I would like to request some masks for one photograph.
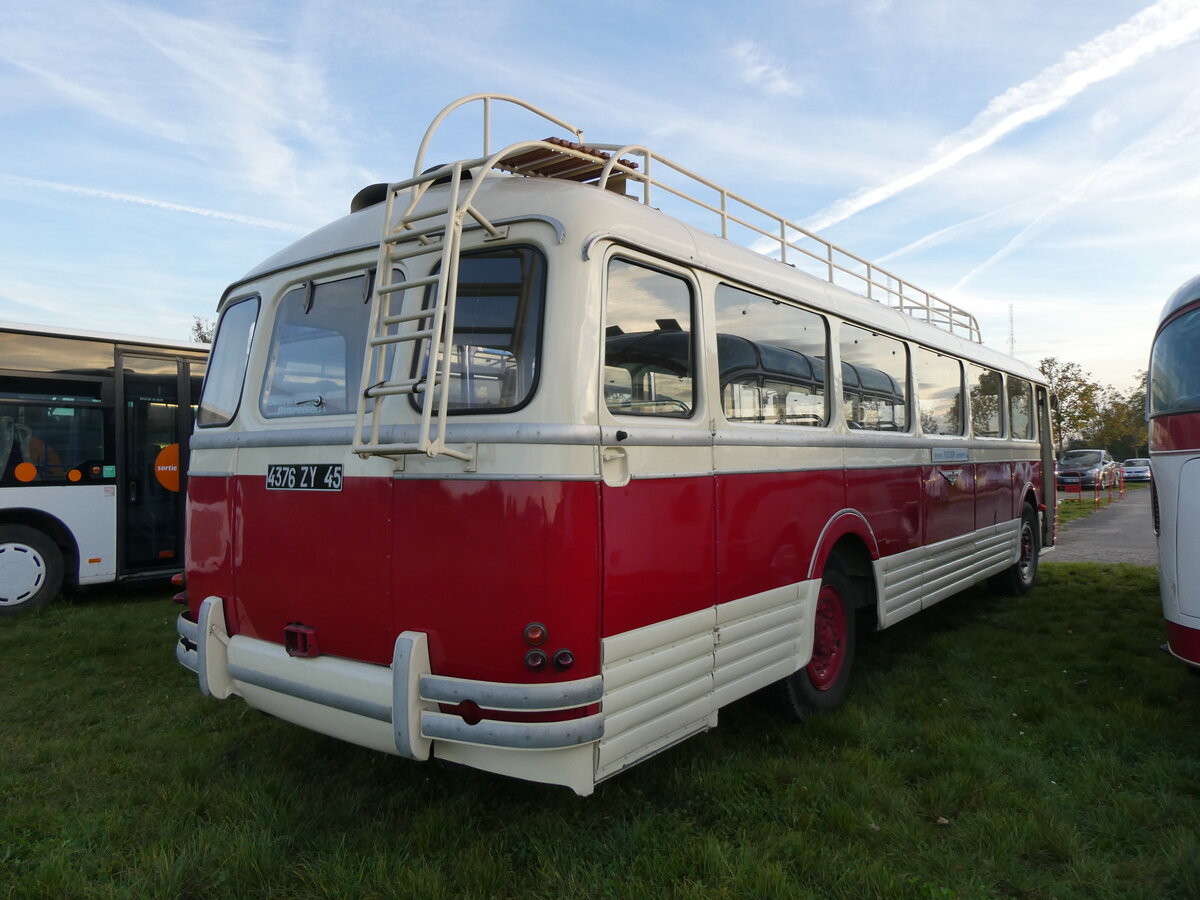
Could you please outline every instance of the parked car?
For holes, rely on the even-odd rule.
[[[1150,465],[1150,460],[1146,458],[1131,458],[1124,461],[1120,467],[1122,476],[1126,482],[1148,482],[1152,480]]]
[[[1118,466],[1108,450],[1097,449],[1079,449],[1066,452],[1058,461],[1056,468],[1056,484],[1059,489],[1080,486],[1085,489],[1103,488],[1115,484],[1118,474]]]

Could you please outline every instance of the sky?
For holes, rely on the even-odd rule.
[[[1047,356],[1078,364],[1096,380],[1125,391],[1145,367],[1157,317],[1170,293],[1200,270],[1200,0],[737,0],[658,0],[626,6],[528,0],[519,4],[342,0],[123,2],[99,0],[0,0],[0,320],[186,341],[195,317],[212,318],[223,288],[288,243],[347,212],[351,196],[368,183],[408,178],[423,130],[443,106],[464,95],[490,91],[521,97],[580,127],[593,143],[640,143],[976,314],[986,343],[1035,365]],[[448,159],[478,154],[479,119],[450,120],[434,148]],[[544,124],[519,118],[495,124],[494,143],[547,136]]]

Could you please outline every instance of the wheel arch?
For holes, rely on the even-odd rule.
[[[842,510],[830,519],[823,530],[815,548],[807,576],[811,579],[819,578],[831,561],[836,560],[841,568],[861,589],[858,593],[859,611],[869,610],[873,620],[872,627],[878,623],[878,587],[873,562],[879,558],[878,544],[869,523],[863,515],[855,510]]]

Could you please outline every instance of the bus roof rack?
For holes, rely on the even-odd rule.
[[[481,93],[460,98],[443,109],[429,126],[418,151],[412,180],[391,185],[391,190],[423,189],[419,182],[445,177],[450,167],[437,167],[423,174],[423,159],[436,130],[451,112],[472,102],[483,104],[483,154],[478,159],[459,161],[463,170],[485,171],[496,169],[515,175],[566,179],[624,193],[630,184],[641,187],[640,202],[650,206],[657,191],[718,216],[720,237],[730,239],[730,228],[739,228],[757,237],[752,248],[785,263],[969,340],[983,343],[978,322],[973,314],[851,252],[837,246],[805,228],[641,145],[585,144],[582,129],[508,94]],[[491,152],[491,109],[493,101],[518,106],[571,133],[573,141],[557,138],[520,142],[502,150]]]

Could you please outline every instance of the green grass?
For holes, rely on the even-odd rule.
[[[592,798],[441,764],[417,764],[362,750],[257,714],[238,701],[207,700],[173,657],[175,606],[160,592],[93,594],[28,617],[0,620],[0,654],[6,684],[0,710],[0,897],[304,898],[469,897],[620,898],[669,897],[1062,897],[1200,897],[1200,682],[1164,652],[1155,571],[1138,567],[1048,563],[1037,591],[1016,601],[975,589],[863,641],[849,700],[839,713],[796,726],[780,719],[762,696],[723,709],[720,726],[600,786]]]

